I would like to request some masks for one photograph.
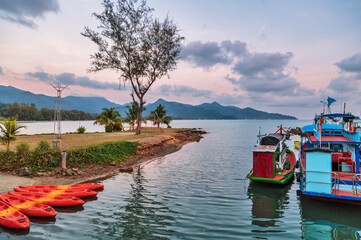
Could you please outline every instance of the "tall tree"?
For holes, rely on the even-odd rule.
[[[82,35],[88,38],[98,46],[98,51],[91,56],[91,65],[90,72],[95,72],[107,69],[113,69],[120,73],[120,79],[124,84],[131,83],[133,93],[139,99],[139,106],[137,116],[137,129],[136,134],[140,134],[143,108],[145,102],[144,97],[150,88],[156,80],[168,75],[168,73],[176,68],[176,64],[181,50],[181,41],[185,38],[179,35],[179,29],[168,16],[162,22],[158,19],[153,19],[152,14],[153,9],[149,8],[146,4],[145,0],[118,0],[115,4],[108,0],[103,0],[104,11],[100,14],[94,13],[94,15],[100,22],[97,32],[86,26]]]
[[[0,139],[1,143],[6,146],[6,151],[9,151],[11,142],[15,141],[16,139],[16,137],[19,132],[21,128],[26,128],[26,126],[22,126],[17,124],[17,122],[15,118],[8,118],[7,120],[3,121],[0,122],[0,134],[1,132]]]
[[[110,108],[103,108],[101,113],[96,119],[94,122],[94,124],[104,125],[105,127],[105,131],[107,132],[111,132],[115,129],[118,130],[122,128],[122,122],[120,113],[117,111],[116,111],[114,107]]]
[[[157,125],[159,128],[160,124],[165,124],[168,126],[169,126],[171,121],[172,121],[172,117],[170,116],[166,116],[166,111],[164,106],[160,104],[159,104],[155,110],[150,112],[149,118],[152,122],[153,120],[153,125]]]

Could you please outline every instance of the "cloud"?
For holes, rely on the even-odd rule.
[[[195,88],[183,85],[172,85],[164,84],[160,86],[159,86],[155,93],[157,93],[163,96],[168,96],[173,95],[178,97],[183,96],[201,97],[208,98],[212,95],[212,91],[208,90],[203,90],[195,89]]]
[[[229,60],[228,56],[224,53],[216,42],[212,42],[202,43],[198,41],[190,43],[182,49],[180,56],[181,59],[193,63],[195,66],[200,67],[208,68],[220,63],[224,64],[228,64],[230,60]]]
[[[44,18],[45,13],[50,12],[54,12],[56,13],[60,11],[58,0],[30,0],[32,1],[26,0],[4,0],[0,2],[0,18],[12,22],[17,23],[24,26],[31,28],[36,28],[37,24],[34,21],[35,18]]]
[[[361,74],[361,53],[358,53],[337,63],[334,64],[340,68],[340,70],[347,72],[360,72]]]
[[[263,74],[261,75],[271,74],[275,75],[283,71],[285,67],[289,64],[290,59],[294,56],[289,52],[284,54],[280,53],[256,53],[250,54],[239,61],[234,65],[233,70],[238,73],[242,75],[251,76],[258,75]]]
[[[361,74],[354,74],[356,75],[346,76],[340,76],[336,78],[331,80],[329,84],[328,88],[336,92],[349,93],[354,92],[358,92],[360,88],[361,78]]]
[[[49,74],[45,72],[35,72],[33,73],[29,72],[25,74],[32,79],[36,79],[41,81],[43,82],[55,84],[59,83],[65,85],[73,85],[94,89],[99,89],[103,90],[112,89],[114,90],[119,88],[119,84],[115,83],[102,82],[90,79],[89,77],[85,76],[83,76],[79,77],[72,73],[64,73],[56,75]]]
[[[4,75],[2,67],[0,65],[0,75]]]
[[[235,57],[240,57],[248,53],[247,44],[239,41],[232,42],[228,40],[222,42],[219,44],[216,42],[209,42],[203,43],[199,41],[191,42],[183,48],[180,56],[183,61],[187,61],[194,65],[194,67],[200,67],[208,69],[218,64],[231,64]]]

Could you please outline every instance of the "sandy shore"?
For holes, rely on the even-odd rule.
[[[49,185],[70,184],[74,184],[89,181],[94,181],[98,179],[114,175],[120,172],[132,172],[134,168],[136,168],[142,164],[151,160],[177,151],[181,149],[184,144],[201,140],[203,131],[191,130],[180,130],[176,132],[167,132],[151,136],[145,136],[141,138],[133,139],[128,139],[131,141],[139,141],[140,145],[137,149],[138,154],[119,164],[109,165],[111,164],[91,166],[86,166],[80,169],[83,174],[79,174],[70,176],[64,176],[59,173],[59,169],[51,172],[44,173],[44,176],[28,177],[22,177],[4,174],[0,174],[0,192],[6,192],[20,185]]]

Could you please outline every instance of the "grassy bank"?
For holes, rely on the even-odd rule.
[[[120,162],[126,159],[130,156],[136,154],[135,150],[140,143],[134,142],[119,141],[117,142],[109,142],[83,148],[73,149],[67,150],[67,168],[81,168],[87,164],[96,164],[101,165],[113,161]],[[23,167],[30,167],[35,173],[39,170],[51,171],[56,167],[60,167],[61,155],[60,151],[50,150],[34,150],[16,151],[18,152],[11,151],[7,152],[3,151],[0,152],[0,171],[18,172]]]

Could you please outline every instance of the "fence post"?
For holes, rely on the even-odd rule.
[[[62,151],[61,154],[61,159],[62,157],[61,162],[61,167],[62,169],[66,169],[66,155],[67,155],[66,151]]]

